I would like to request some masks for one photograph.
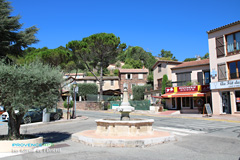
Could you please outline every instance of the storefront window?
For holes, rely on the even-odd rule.
[[[172,108],[175,108],[175,98],[172,98]]]
[[[182,106],[185,107],[190,107],[191,104],[190,101],[191,98],[189,97],[182,97]]]
[[[237,112],[240,112],[240,91],[236,91],[235,93],[236,99],[236,105],[237,109],[236,107]]]

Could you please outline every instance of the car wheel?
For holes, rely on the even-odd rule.
[[[60,114],[56,113],[53,117],[54,120],[59,120],[60,118]]]
[[[32,123],[31,122],[31,117],[25,117],[24,120],[24,124]]]

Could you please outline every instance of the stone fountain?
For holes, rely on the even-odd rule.
[[[152,125],[155,121],[152,119],[130,119],[130,113],[134,111],[134,107],[130,106],[128,99],[128,95],[126,87],[123,93],[123,101],[117,109],[121,114],[120,119],[102,119],[96,120],[97,128],[96,130],[88,130],[76,133],[72,135],[72,140],[78,142],[93,146],[119,147],[142,147],[149,146],[162,143],[169,141],[175,140],[174,136],[168,132],[163,131],[159,131],[153,130]]]

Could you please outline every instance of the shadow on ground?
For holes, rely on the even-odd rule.
[[[69,139],[71,136],[71,134],[67,132],[45,132],[47,133],[43,132],[36,135],[41,136],[42,136],[44,140],[44,142],[49,142],[54,143],[63,141]]]

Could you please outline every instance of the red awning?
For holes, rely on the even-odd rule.
[[[204,97],[205,93],[199,92],[178,92],[176,93],[167,93],[161,96],[162,98],[166,98],[179,97]]]

